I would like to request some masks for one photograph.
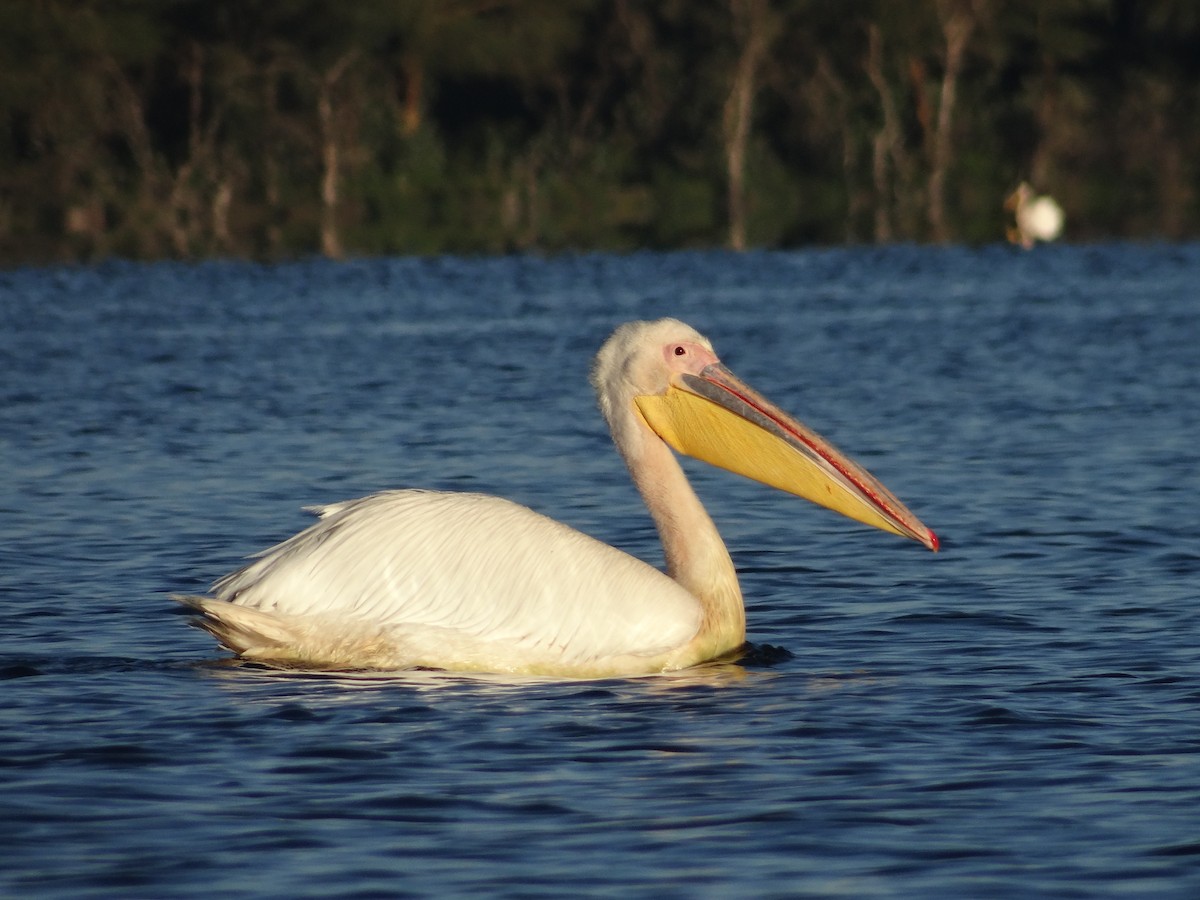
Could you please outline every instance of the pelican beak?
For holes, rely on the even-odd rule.
[[[939,547],[939,538],[872,475],[817,434],[761,396],[717,361],[704,367],[698,374],[676,374],[664,394],[636,396],[635,403],[649,427],[676,451],[796,495],[874,527],[913,539],[936,552]]]

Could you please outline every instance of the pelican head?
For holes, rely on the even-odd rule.
[[[872,475],[808,427],[767,400],[721,363],[709,340],[687,325],[671,318],[652,322],[632,322],[618,328],[598,353],[592,376],[602,411],[628,463],[653,435],[680,453],[807,499],[868,525],[915,540],[936,552],[939,538]]]

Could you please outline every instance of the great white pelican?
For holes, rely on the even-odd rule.
[[[1064,223],[1064,214],[1062,208],[1054,198],[1048,195],[1038,195],[1028,182],[1021,182],[1017,188],[1005,201],[1005,208],[1015,212],[1015,227],[1008,228],[1006,234],[1009,242],[1019,244],[1025,249],[1031,249],[1037,241],[1052,242],[1061,235]]]
[[[285,666],[334,669],[394,669],[424,667],[456,671],[590,677],[641,674],[681,669],[729,654],[745,643],[745,609],[735,569],[726,547],[672,452],[686,454],[828,507],[858,521],[938,549],[938,538],[872,475],[736,377],[720,362],[707,338],[677,320],[625,323],[601,346],[591,378],[615,443],[657,527],[665,552],[666,572],[513,502],[480,494],[398,490],[320,507],[318,522],[216,582],[209,597],[176,597],[199,613],[198,624],[240,657]]]

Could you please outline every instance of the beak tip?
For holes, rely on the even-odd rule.
[[[936,534],[930,529],[927,534],[926,545],[930,550],[936,553],[940,550],[941,544],[940,540]]]

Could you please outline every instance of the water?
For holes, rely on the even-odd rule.
[[[1200,446],[1200,246],[852,250],[291,264],[115,265],[0,272],[0,786],[0,894],[16,897],[574,896],[1187,897],[1200,896],[1200,529],[1196,446]],[[591,353],[619,320],[675,314],[710,334],[729,366],[864,462],[945,539],[939,556],[722,472],[688,466],[740,566],[754,652],[741,662],[671,676],[573,683],[412,673],[384,676],[288,676],[234,663],[171,608],[166,592],[199,590],[251,553],[303,527],[301,507],[399,486],[484,490],[520,500],[652,561],[661,560],[653,532],[604,433],[585,379]]]

